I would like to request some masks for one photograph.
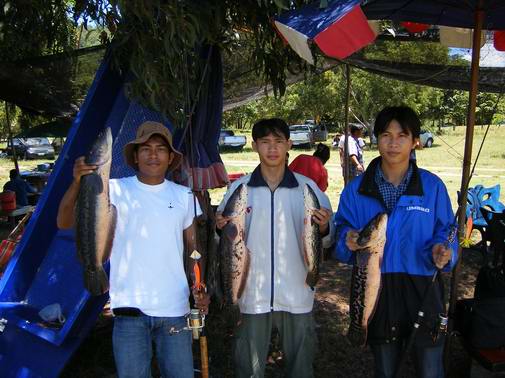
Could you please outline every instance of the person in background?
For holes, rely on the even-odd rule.
[[[388,213],[385,247],[381,265],[382,287],[375,310],[368,327],[367,343],[371,346],[375,361],[375,378],[393,377],[412,330],[419,311],[423,311],[424,319],[418,330],[412,352],[419,378],[444,378],[442,359],[444,342],[443,334],[433,339],[433,333],[438,325],[438,314],[443,313],[445,304],[443,278],[438,274],[438,281],[433,285],[432,280],[437,269],[450,270],[455,266],[457,259],[457,238],[451,239],[455,220],[446,187],[440,178],[428,171],[417,167],[416,162],[409,157],[419,140],[420,130],[420,121],[416,113],[408,106],[386,107],[378,115],[375,122],[374,133],[377,139],[380,156],[371,161],[364,174],[353,180],[344,188],[334,220],[337,238],[334,254],[340,261],[351,264],[355,261],[355,251],[360,248],[357,243],[358,232],[379,213]],[[421,306],[427,294],[427,301]]]
[[[364,172],[364,160],[362,144],[359,140],[361,139],[364,144],[362,137],[363,133],[363,129],[360,125],[352,124],[350,128],[350,135],[348,138],[349,178],[351,179],[358,176]],[[342,135],[339,142],[339,150],[343,176],[345,179],[344,164],[344,156],[345,152],[344,148],[345,144],[345,135]]]
[[[289,164],[289,168],[291,171],[299,173],[313,180],[323,192],[328,188],[328,173],[324,165],[330,159],[330,151],[329,147],[321,143],[320,142],[317,146],[315,151],[312,156],[304,154],[298,156]]]
[[[28,193],[36,193],[37,190],[20,177],[19,173],[16,169],[12,169],[9,174],[10,180],[4,185],[3,190],[6,191],[11,191],[15,192],[16,196],[16,207],[23,207],[29,205],[28,198]]]

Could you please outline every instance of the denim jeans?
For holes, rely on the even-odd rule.
[[[182,329],[186,324],[185,317],[154,317],[143,315],[138,317],[126,316],[116,316],[114,320],[113,339],[113,347],[118,378],[151,378],[152,345],[154,341],[157,362],[163,378],[193,378],[192,332],[184,331],[170,335],[170,328]]]
[[[416,369],[417,377],[428,378],[444,378],[443,359],[443,343],[442,345],[433,347],[418,347],[414,346],[412,349],[412,355]],[[405,349],[405,344],[400,342],[395,343],[371,345],[375,361],[375,378],[385,378],[394,377],[395,372],[400,359]]]

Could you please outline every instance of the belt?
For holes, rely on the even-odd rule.
[[[119,308],[114,308],[112,311],[115,316],[120,316],[139,317],[145,315],[140,309],[132,307],[117,307]]]

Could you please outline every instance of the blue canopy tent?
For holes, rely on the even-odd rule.
[[[354,29],[333,36],[333,40],[324,40],[323,47],[317,37],[324,33],[335,23],[339,23],[356,3],[360,5],[362,11],[368,20],[389,20],[397,22],[411,22],[443,26],[473,29],[472,57],[471,66],[471,79],[467,88],[469,92],[469,103],[467,119],[466,133],[459,206],[458,211],[458,225],[460,240],[464,237],[465,214],[470,173],[475,119],[476,101],[478,89],[480,46],[481,35],[483,30],[505,30],[505,1],[501,0],[363,0],[358,2],[350,0],[331,0],[318,12],[314,10],[321,4],[320,0],[306,7],[286,13],[276,21],[284,25],[284,29],[298,36],[293,41],[283,36],[297,53],[311,63],[310,43],[315,43],[323,53],[332,57],[342,59],[337,55],[331,55],[326,52],[331,50],[325,45],[333,43],[342,45],[341,39],[347,39],[349,34],[364,32],[355,30],[357,24],[353,25]],[[452,275],[449,314],[452,321],[454,314],[460,265],[461,258]],[[461,256],[461,247],[457,253]]]

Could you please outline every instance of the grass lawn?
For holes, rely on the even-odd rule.
[[[433,147],[417,151],[418,165],[431,171],[440,176],[446,185],[454,208],[456,208],[457,191],[460,189],[463,157],[465,128],[459,126],[456,130],[444,129],[444,135],[435,135]],[[505,203],[505,132],[505,127],[492,126],[489,131],[480,156],[475,173],[471,181],[470,186],[481,184],[487,187],[500,184],[502,188],[501,201]],[[221,156],[229,173],[238,172],[250,173],[258,163],[258,156],[251,148],[251,133],[237,132],[237,134],[246,134],[249,142],[242,152],[222,152]],[[342,179],[338,152],[332,149],[330,159],[326,165],[329,172],[329,186],[327,192],[335,211],[337,209],[340,194],[343,188],[343,177]],[[11,158],[0,158],[0,189],[8,180],[9,170],[15,167]],[[486,129],[478,126],[475,130],[473,153],[475,159]],[[20,171],[35,169],[37,165],[49,161],[44,159],[42,160],[19,160]],[[225,192],[225,188],[211,190],[211,196],[213,204],[219,204]],[[313,150],[292,149],[290,153],[290,161],[300,154],[312,154]],[[370,162],[379,152],[375,149],[366,149],[365,154],[365,163]],[[326,143],[331,147],[331,138]]]
[[[460,190],[464,148],[465,128],[459,126],[456,130],[444,129],[444,134],[434,136],[435,141],[432,147],[416,151],[418,165],[431,171],[441,177],[447,187],[454,209],[456,209],[457,191]],[[500,184],[502,188],[501,201],[505,203],[505,142],[505,127],[491,126],[482,149],[474,175],[469,186],[481,184],[487,187]],[[257,154],[250,148],[251,137],[249,133],[248,138],[248,145],[240,152],[223,152],[221,156],[229,173],[236,172],[250,173],[258,163]],[[339,197],[343,187],[339,157],[337,150],[333,150],[330,159],[326,164],[329,174],[329,186],[327,192],[335,211],[338,206]],[[485,129],[478,126],[475,130],[473,148],[473,163],[484,136]],[[225,188],[210,191],[213,203],[219,203],[224,195]],[[368,163],[379,154],[377,149],[367,149],[365,153],[365,162]],[[290,161],[300,154],[312,154],[313,151],[296,149],[290,151]],[[331,147],[331,142],[329,138],[326,143]]]

